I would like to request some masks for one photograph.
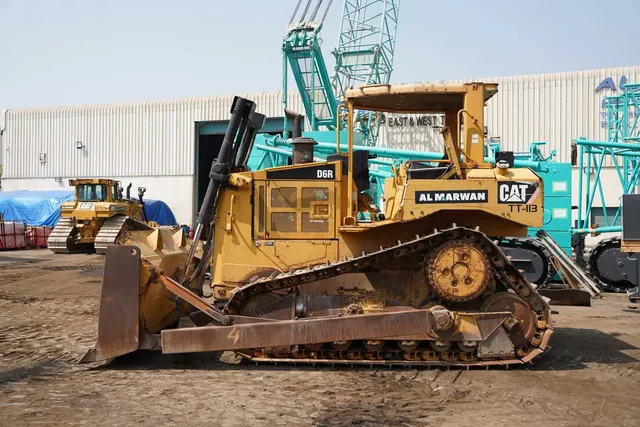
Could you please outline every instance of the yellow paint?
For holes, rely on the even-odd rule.
[[[356,256],[405,241],[455,224],[472,228],[478,227],[490,237],[507,236],[526,236],[528,227],[542,227],[543,208],[542,181],[531,169],[495,169],[484,162],[484,103],[497,92],[497,84],[472,83],[460,85],[388,85],[365,87],[347,91],[344,110],[348,111],[348,157],[353,155],[353,115],[359,107],[379,111],[418,113],[440,112],[445,114],[445,139],[448,145],[449,157],[454,157],[449,170],[439,177],[428,179],[413,178],[406,164],[394,170],[394,176],[384,182],[384,219],[360,223],[355,220],[358,201],[352,162],[343,175],[341,162],[327,162],[287,166],[252,172],[234,172],[220,194],[214,223],[215,231],[211,268],[213,289],[220,289],[220,299],[229,294],[227,288],[244,285],[254,276],[267,276],[276,271],[281,272]],[[382,271],[379,283],[386,282],[386,293],[418,306],[426,295],[425,283],[416,280],[416,274],[424,276],[419,263],[411,266],[389,283]],[[515,181],[538,184],[538,194],[527,204],[511,205],[498,202],[498,186],[502,183]],[[335,169],[334,179],[272,180],[267,178],[269,172],[323,167],[331,164]],[[166,240],[167,235],[144,237],[152,240],[143,251],[143,258],[152,257],[157,265],[166,257],[174,257],[167,271],[177,274],[178,261],[184,259],[184,249],[170,251],[158,250],[158,239]],[[483,200],[421,200],[421,192],[461,194],[468,192],[485,195]],[[462,318],[456,322],[460,331],[477,328],[474,322]],[[373,280],[360,273],[356,281],[366,286]],[[336,280],[335,286],[343,285],[349,278],[343,277]],[[132,236],[132,240],[141,239],[143,235]],[[447,160],[440,162],[440,166],[448,166]]]
[[[446,129],[445,135],[451,153],[457,152],[453,176],[443,179],[411,179],[407,165],[402,165],[385,183],[385,220],[368,223],[352,223],[355,187],[352,166],[343,176],[340,162],[333,162],[336,172],[335,180],[267,180],[267,174],[273,170],[296,169],[328,164],[320,163],[286,166],[259,171],[233,174],[219,201],[212,268],[213,283],[240,284],[256,275],[270,274],[274,270],[283,271],[355,255],[391,245],[419,234],[431,233],[434,228],[445,228],[453,223],[474,228],[478,226],[489,236],[524,236],[528,227],[541,227],[543,213],[541,180],[532,170],[524,169],[495,170],[484,163],[484,103],[498,90],[494,84],[473,83],[461,85],[395,85],[365,87],[348,91],[345,101],[349,124],[353,127],[353,113],[357,108],[367,106],[379,111],[428,112],[439,111],[449,115],[445,122],[451,126],[460,117],[463,122],[459,129]],[[529,207],[519,212],[509,205],[497,203],[499,182],[519,181],[540,184],[540,196]],[[415,194],[426,191],[474,191],[486,192],[486,201],[481,203],[420,203]],[[326,189],[327,201],[313,200],[302,207],[303,191]],[[312,230],[303,230],[303,216],[318,222],[319,227]],[[353,134],[349,131],[348,156],[353,152]],[[228,226],[231,211],[233,227]],[[464,143],[455,140],[459,134]],[[272,191],[280,196],[272,199]]]

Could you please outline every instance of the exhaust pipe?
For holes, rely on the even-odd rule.
[[[132,186],[132,182],[131,184],[130,182],[126,188],[126,198],[129,199],[130,199],[130,191]]]
[[[148,222],[148,217],[146,212],[145,205],[143,198],[143,197],[146,192],[146,188],[144,187],[138,187],[138,198],[141,205],[141,208],[142,218],[144,222]]]
[[[290,136],[294,139],[302,136],[302,125],[304,116],[291,110],[285,109],[285,117],[293,122],[292,131],[292,135]]]
[[[314,147],[318,143],[312,138],[302,137],[302,127],[304,116],[291,110],[285,109],[285,117],[293,122],[291,135],[292,141],[292,165],[310,163],[314,161]]]

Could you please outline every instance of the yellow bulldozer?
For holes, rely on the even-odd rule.
[[[264,121],[252,101],[236,97],[220,154],[211,167],[209,185],[196,225],[193,245],[187,247],[183,233],[158,229],[125,232],[120,244],[107,249],[97,344],[82,361],[100,361],[142,349],[155,349],[167,353],[232,351],[254,362],[366,365],[500,366],[527,363],[546,349],[553,330],[548,303],[499,249],[494,240],[502,236],[526,236],[528,227],[541,227],[543,216],[542,180],[530,169],[512,167],[513,156],[503,152],[494,166],[484,161],[484,105],[497,91],[497,84],[473,83],[456,85],[422,84],[365,86],[347,91],[341,111],[349,139],[337,142],[336,153],[323,162],[313,162],[313,141],[302,137],[293,140],[293,165],[250,171],[245,167],[255,136]],[[409,161],[397,168],[384,186],[384,207],[367,221],[359,220],[358,212],[375,211],[364,195],[369,183],[368,152],[354,149],[354,116],[358,110],[392,113],[440,113],[445,115],[443,159],[439,162]]]
[[[146,189],[142,187],[138,188],[138,200],[131,199],[130,194],[131,184],[128,185],[126,197],[123,197],[123,191],[119,181],[108,179],[76,179],[69,181],[69,185],[75,189],[75,196],[73,201],[62,203],[60,218],[50,235],[48,241],[48,248],[55,253],[89,252],[94,250],[98,253],[105,254],[107,246],[114,244],[117,239],[125,230],[134,229],[148,229],[157,224],[153,223],[149,224],[146,217],[143,198]]]

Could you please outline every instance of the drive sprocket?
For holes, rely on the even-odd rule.
[[[434,291],[442,298],[449,301],[462,302],[474,299],[482,294],[491,278],[491,270],[486,256],[480,247],[474,242],[464,239],[456,239],[442,244],[429,254],[426,270],[427,281]]]

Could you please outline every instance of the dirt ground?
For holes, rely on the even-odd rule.
[[[274,367],[218,362],[209,355],[165,356],[158,354],[137,354],[114,362],[80,366],[75,362],[93,345],[97,335],[97,320],[103,258],[98,255],[55,255],[42,251],[0,252],[0,425],[191,425],[234,426],[257,425],[371,426],[536,425],[575,426],[640,426],[637,410],[640,391],[640,309],[631,309],[624,295],[609,295],[587,307],[558,307],[557,328],[551,342],[552,350],[535,360],[535,364],[508,370],[347,369]]]

